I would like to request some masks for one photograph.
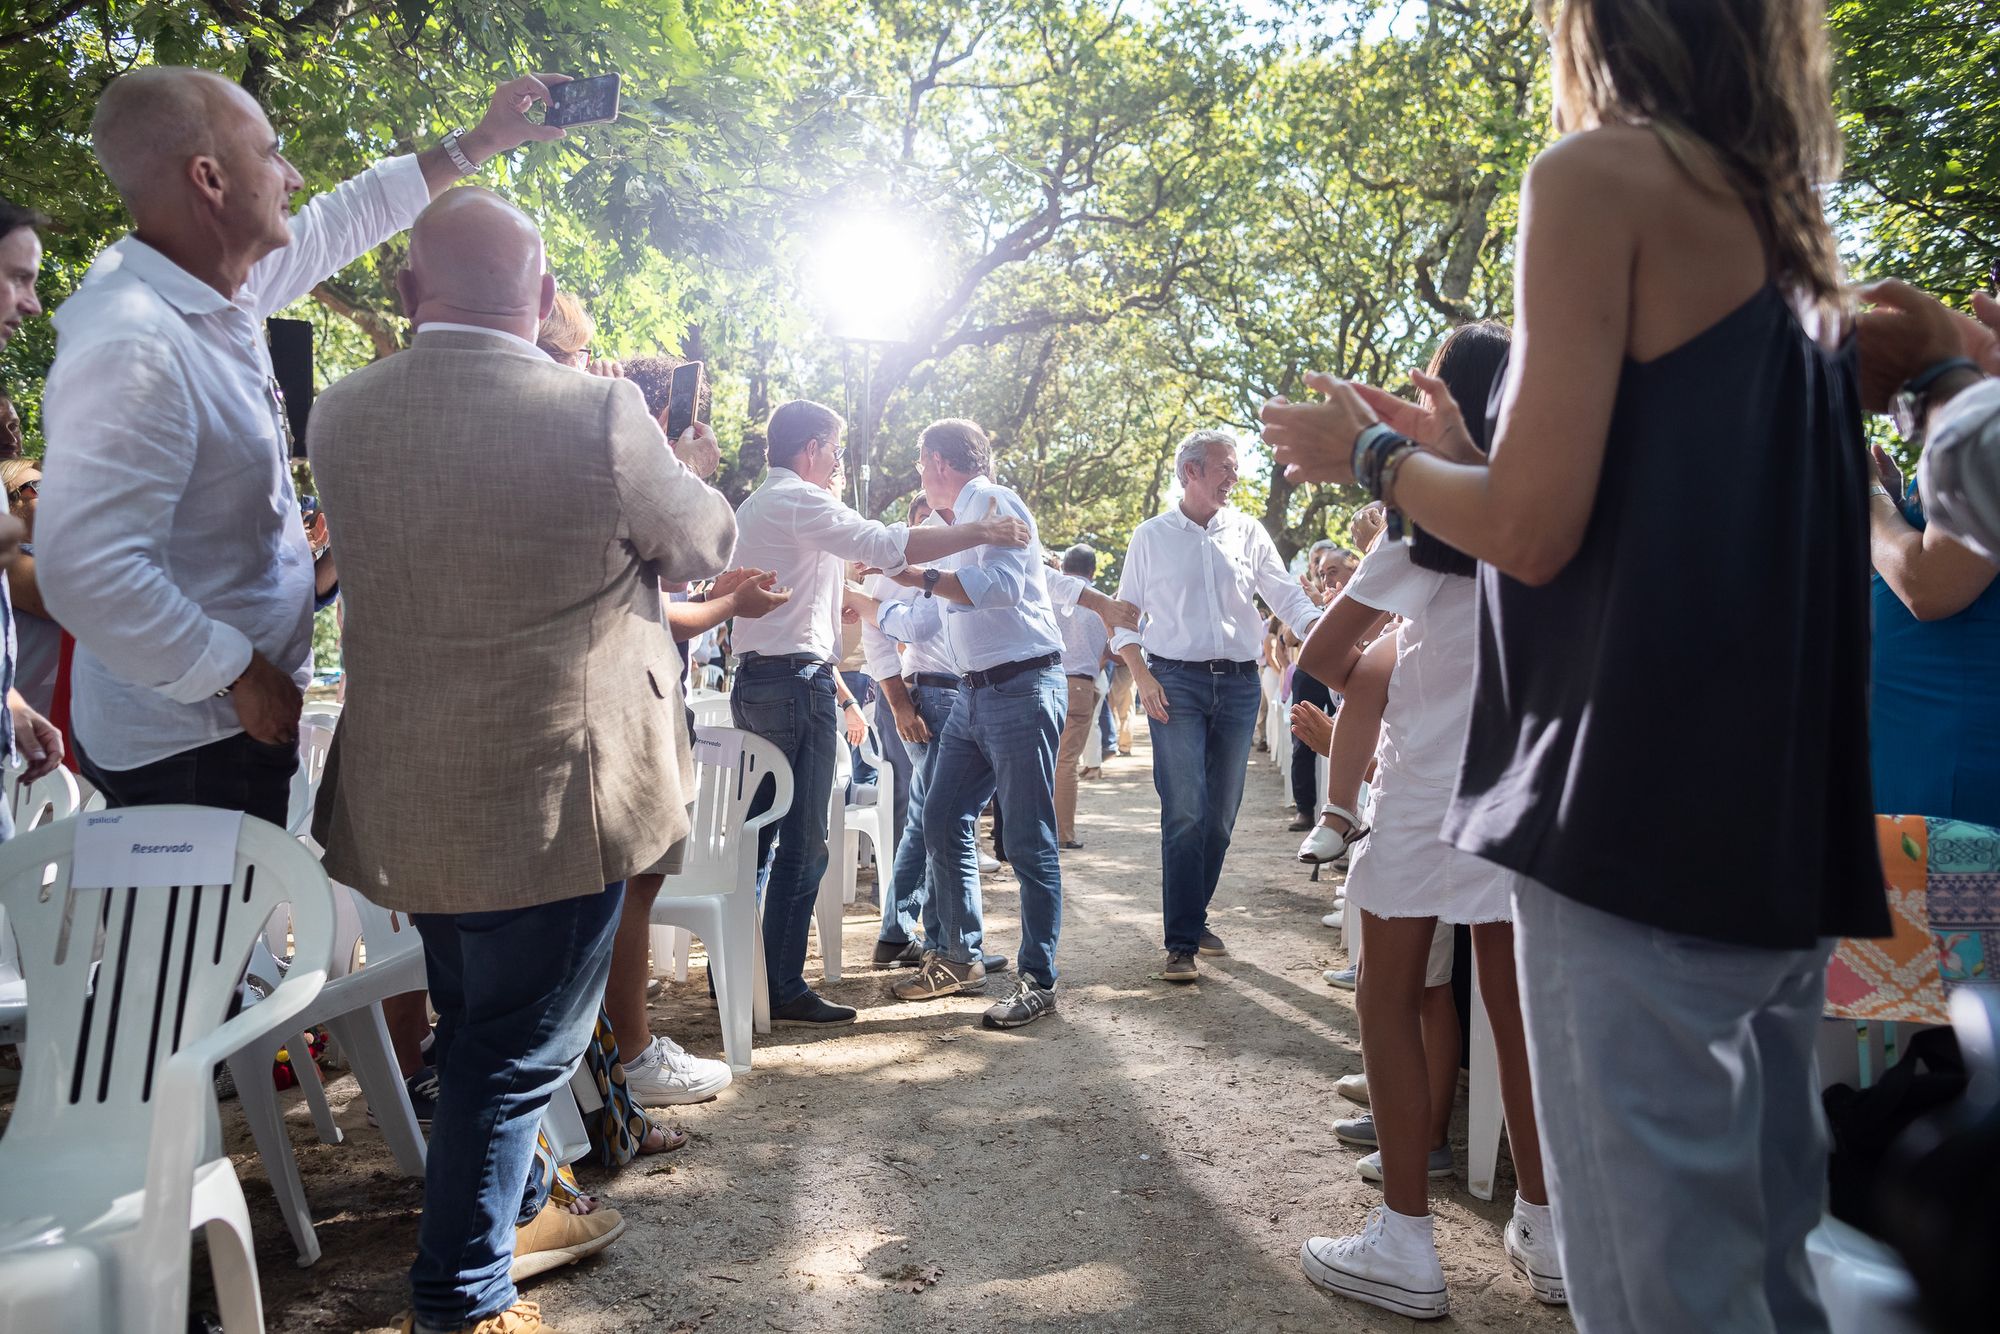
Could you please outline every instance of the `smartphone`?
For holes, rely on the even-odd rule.
[[[576,79],[550,87],[548,104],[543,123],[552,126],[567,127],[615,122],[619,114],[620,92],[620,75],[615,72],[605,75]]]
[[[698,418],[698,413],[704,398],[704,364],[699,361],[691,361],[675,368],[670,385],[666,434],[670,441],[678,440]]]

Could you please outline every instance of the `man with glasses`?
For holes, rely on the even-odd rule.
[[[793,773],[793,799],[787,815],[760,835],[760,858],[764,864],[764,938],[772,1020],[778,1024],[825,1026],[852,1023],[855,1009],[828,1002],[809,988],[802,977],[817,887],[828,863],[827,820],[839,727],[835,708],[846,564],[856,560],[891,573],[980,545],[1023,548],[1031,541],[1027,524],[1004,515],[951,526],[919,527],[870,521],[840,501],[838,491],[845,419],[815,401],[799,400],[779,405],[766,426],[769,474],[738,511],[737,564],[775,572],[777,585],[793,589],[790,601],[762,618],[737,625],[733,644],[741,659],[731,697],[734,724],[769,740],[782,751]],[[855,722],[860,708],[848,700]]]

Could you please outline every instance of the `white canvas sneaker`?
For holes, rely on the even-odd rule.
[[[1517,1199],[1515,1210],[1503,1234],[1506,1253],[1514,1269],[1528,1281],[1536,1298],[1545,1304],[1567,1305],[1567,1296],[1560,1261],[1547,1218],[1547,1207],[1528,1206]]]
[[[1312,1237],[1301,1246],[1300,1259],[1305,1275],[1318,1287],[1416,1319],[1438,1319],[1448,1314],[1448,1295],[1429,1219],[1386,1219],[1387,1207],[1373,1209],[1360,1235],[1341,1238]]]
[[[1366,1072],[1342,1076],[1334,1085],[1334,1090],[1337,1095],[1357,1105],[1369,1106],[1369,1098]]]
[[[627,1088],[635,1101],[644,1106],[665,1106],[686,1105],[710,1101],[733,1081],[729,1066],[723,1061],[695,1057],[666,1037],[655,1036],[635,1059],[624,1063]]]

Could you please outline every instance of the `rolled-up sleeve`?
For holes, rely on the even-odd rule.
[[[725,497],[702,481],[673,454],[637,387],[628,381],[614,381],[607,396],[605,425],[622,518],[619,534],[669,582],[700,580],[721,572],[730,562],[736,539],[736,517]]]
[[[963,590],[971,603],[971,608],[954,605],[950,611],[982,610],[1018,605],[1039,562],[1039,543],[1031,542],[1028,546],[1019,548],[988,546],[974,548],[955,571]],[[1007,493],[992,491],[987,493],[992,503],[978,518],[988,518],[998,509],[1034,528],[1033,518],[1024,504]],[[971,558],[975,552],[981,557],[975,564]]]
[[[1116,599],[1138,605],[1142,610],[1142,628],[1145,620],[1143,610],[1149,605],[1144,591],[1150,563],[1150,546],[1146,538],[1147,530],[1143,527],[1134,532],[1121,573]],[[1121,627],[1113,632],[1109,641],[1111,652],[1118,653],[1126,646],[1144,644],[1140,628],[1128,629]]]
[[[195,463],[198,430],[185,374],[162,342],[113,340],[90,347],[59,363],[43,400],[50,461],[37,511],[36,544],[38,584],[51,615],[118,677],[187,705],[208,699],[237,679],[252,660],[252,642],[240,629],[209,616],[167,576],[165,544]]]
[[[901,660],[896,640],[881,629],[878,624],[863,618],[861,642],[865,661],[869,674],[879,680],[888,676],[901,674]],[[879,603],[878,617],[894,601],[900,600],[908,592],[883,575],[874,575],[864,582],[864,590]]]
[[[411,227],[430,201],[429,189],[415,155],[403,155],[386,160],[310,200],[291,218],[292,243],[270,254],[252,268],[243,285],[260,319],[300,298],[372,248]]]
[[[1284,565],[1269,534],[1259,525],[1253,525],[1250,555],[1257,590],[1269,607],[1302,639],[1324,613]]]
[[[908,644],[928,641],[938,635],[942,628],[942,608],[938,599],[919,596],[883,605],[879,614],[882,631],[898,642]]]
[[[1966,543],[1988,560],[2000,561],[2000,379],[1989,379],[1958,394],[1937,412],[1919,464],[1918,481],[1927,521]]]

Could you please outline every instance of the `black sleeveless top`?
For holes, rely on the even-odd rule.
[[[1581,550],[1550,584],[1531,588],[1481,565],[1474,711],[1445,839],[1592,907],[1647,925],[1750,947],[1805,948],[1821,937],[1888,935],[1889,921],[1873,820],[1867,714],[1870,627],[1867,474],[1852,341],[1829,353],[1804,332],[1781,292],[1771,286],[1665,357],[1623,365],[1598,492]]]

